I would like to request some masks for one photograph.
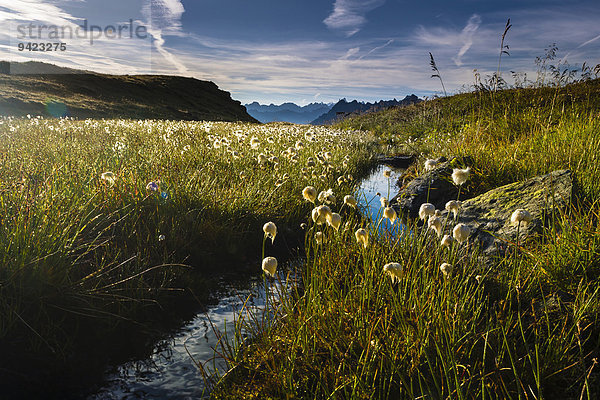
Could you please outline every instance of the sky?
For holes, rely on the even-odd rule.
[[[511,0],[497,1],[475,0],[448,1],[366,0],[109,0],[0,0],[0,60],[50,62],[62,66],[114,74],[172,74],[212,81],[243,103],[257,101],[263,104],[291,102],[303,105],[313,102],[335,102],[342,98],[373,101],[403,97],[413,93],[421,97],[443,95],[440,79],[432,78],[429,53],[433,55],[448,94],[467,90],[475,81],[474,69],[484,80],[498,70],[501,37],[509,17],[512,25],[505,36],[508,54],[503,54],[500,63],[501,77],[512,84],[514,72],[534,82],[537,77],[536,57],[544,58],[547,49],[554,44],[558,48],[555,59],[546,63],[580,70],[583,63],[594,66],[600,63],[600,5],[599,0]],[[64,50],[36,52],[26,49],[27,43],[64,43]]]

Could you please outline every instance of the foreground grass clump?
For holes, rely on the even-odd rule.
[[[304,200],[295,196],[309,180],[322,188],[336,187],[348,189],[355,184],[353,176],[359,177],[371,162],[373,140],[363,133],[280,124],[262,125],[234,123],[110,120],[56,120],[7,118],[0,121],[0,242],[0,347],[11,349],[16,344],[27,346],[32,343],[57,357],[66,352],[81,321],[105,322],[109,329],[125,318],[137,320],[141,312],[172,291],[191,286],[190,272],[215,270],[230,263],[259,258],[260,228],[266,219],[296,225],[303,217]],[[288,231],[289,246],[293,245],[294,231]]]
[[[333,207],[349,225],[346,230],[311,224],[307,236],[307,260],[300,288],[280,294],[279,304],[271,306],[280,318],[274,322],[257,324],[251,317],[240,317],[238,347],[226,349],[232,369],[215,387],[215,397],[264,398],[533,398],[596,399],[600,391],[600,252],[599,216],[600,172],[596,161],[600,139],[600,123],[596,109],[578,114],[579,103],[564,106],[557,115],[549,109],[525,107],[520,98],[536,102],[535,96],[517,94],[489,108],[476,106],[478,93],[460,96],[473,104],[471,115],[447,110],[448,120],[462,122],[442,133],[432,130],[420,137],[416,135],[427,119],[428,105],[362,116],[345,126],[357,126],[396,113],[404,131],[389,135],[395,126],[381,126],[380,135],[389,141],[423,153],[419,161],[444,155],[470,156],[472,172],[465,189],[473,195],[499,185],[564,168],[572,169],[578,189],[571,208],[547,222],[541,235],[516,243],[507,243],[509,252],[490,269],[477,255],[477,246],[470,241],[444,246],[432,229],[424,230],[414,221],[409,221],[404,234],[396,238],[377,234],[385,209],[372,221],[362,219],[347,209]],[[505,119],[519,121],[527,117],[524,110],[540,113],[527,128],[514,133]],[[355,231],[361,227],[370,233],[367,246],[356,242]],[[253,333],[251,340],[241,341],[243,329]],[[424,163],[420,161],[411,173],[422,173]],[[507,112],[499,114],[498,107],[505,107]]]

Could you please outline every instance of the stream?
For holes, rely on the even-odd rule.
[[[250,311],[259,313],[265,308],[265,293],[264,280],[259,276],[250,280],[249,284],[242,288],[234,286],[224,288],[217,304],[210,306],[185,323],[168,338],[156,344],[149,358],[138,360],[132,360],[112,368],[106,373],[104,385],[95,393],[87,398],[90,400],[169,399],[195,399],[207,397],[205,384],[197,363],[203,364],[205,369],[225,373],[227,367],[225,361],[214,353],[219,341],[216,332],[231,332],[234,321],[248,298],[246,306]],[[380,195],[390,198],[398,191],[395,185],[403,170],[393,170],[390,178],[384,177],[384,171],[391,168],[380,165],[362,182],[355,196],[364,214],[368,214],[374,219],[381,215]],[[380,233],[387,232],[397,233],[401,226],[399,222],[393,225],[386,220],[379,225]],[[270,285],[271,293],[275,294],[281,287],[276,288]],[[280,275],[279,282],[285,282],[286,276]]]

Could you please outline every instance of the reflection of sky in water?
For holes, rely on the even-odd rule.
[[[363,215],[368,216],[376,223],[381,219],[383,211],[381,207],[380,198],[377,193],[388,199],[392,198],[397,194],[398,190],[396,183],[402,174],[403,170],[396,170],[381,164],[369,177],[362,181],[361,186],[355,196],[360,205]],[[397,219],[393,226],[386,217],[379,225],[378,232],[382,234],[389,232],[394,236],[405,226]],[[390,178],[385,178],[384,173],[387,169],[392,171]]]
[[[202,375],[193,361],[200,362],[207,371],[226,371],[226,365],[222,358],[216,357],[213,349],[217,348],[218,339],[210,324],[210,321],[222,334],[227,329],[228,335],[233,334],[233,321],[238,318],[238,314],[247,298],[246,308],[255,312],[260,320],[265,303],[265,291],[262,279],[252,281],[250,289],[242,289],[228,288],[227,295],[205,313],[198,313],[195,318],[185,325],[170,339],[156,346],[153,355],[145,360],[128,362],[118,367],[117,371],[108,375],[106,384],[97,394],[90,396],[87,400],[162,399],[197,399],[209,396],[204,390]],[[271,283],[272,294],[276,290]],[[284,277],[280,276],[283,282]]]

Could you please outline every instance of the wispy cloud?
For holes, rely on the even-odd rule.
[[[392,39],[390,39],[384,44],[380,46],[375,47],[365,54],[359,57],[359,60],[364,58],[379,50],[381,50],[390,45],[395,41]]]
[[[343,32],[348,37],[352,36],[358,32],[367,21],[365,15],[368,12],[383,5],[386,0],[335,0],[332,13],[323,21],[328,28],[334,30]]]
[[[154,45],[158,52],[170,63],[175,67],[178,73],[183,74],[187,73],[188,71],[184,64],[171,52],[163,46],[165,45],[164,35],[179,35],[182,33],[181,28],[181,18],[185,10],[180,0],[147,0],[142,9],[142,13],[148,26],[148,31],[154,39]]]
[[[473,14],[468,21],[466,26],[462,29],[461,38],[463,40],[463,44],[459,51],[457,55],[453,60],[457,66],[462,66],[462,58],[465,53],[470,49],[473,43],[473,38],[481,23],[481,18],[478,14]]]

